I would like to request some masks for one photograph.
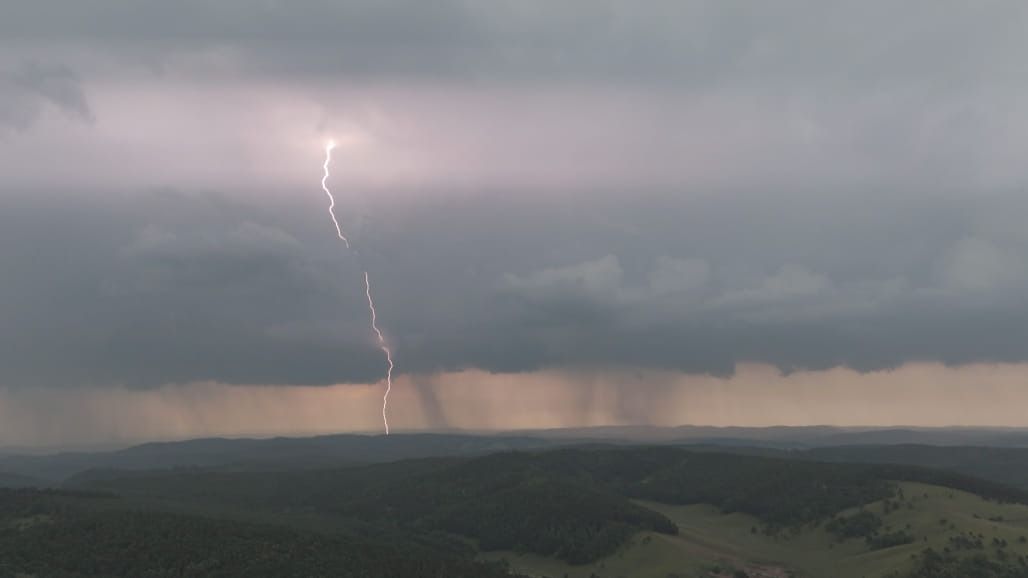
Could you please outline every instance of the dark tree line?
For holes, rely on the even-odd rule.
[[[98,576],[168,577],[191,576],[233,577],[291,577],[398,578],[491,578],[510,577],[503,565],[482,563],[448,553],[420,547],[399,538],[397,543],[368,541],[355,537],[294,530],[289,528],[150,511],[122,510],[115,504],[96,505],[87,497],[45,493],[0,491],[0,576],[28,575],[61,578]]]
[[[1018,562],[993,560],[983,554],[977,554],[970,556],[957,556],[947,553],[942,553],[930,548],[923,551],[918,558],[916,569],[903,578],[1028,578],[1028,565],[1022,557]]]
[[[972,491],[991,499],[1028,502],[1024,492],[961,475],[905,466],[834,463],[695,451],[672,447],[610,447],[498,453],[481,457],[414,460],[369,466],[325,470],[250,472],[208,471],[170,471],[120,476],[111,472],[82,477],[84,487],[133,496],[152,497],[274,513],[309,513],[356,521],[382,535],[400,534],[415,542],[445,544],[448,536],[466,539],[485,550],[515,550],[562,558],[575,563],[592,561],[617,550],[637,531],[676,532],[675,526],[663,516],[632,503],[633,498],[676,504],[709,503],[726,512],[742,512],[759,518],[768,533],[833,522],[844,535],[858,530],[844,527],[872,521],[862,519],[830,522],[841,511],[897,496],[894,480],[916,481]],[[862,534],[872,548],[904,543],[909,537],[903,531],[880,534],[876,528]]]

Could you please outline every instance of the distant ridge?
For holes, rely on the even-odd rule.
[[[385,462],[432,456],[465,456],[513,450],[527,450],[552,446],[551,442],[536,437],[482,436],[425,433],[421,434],[366,435],[344,434],[301,438],[281,437],[262,439],[207,438],[172,442],[151,442],[111,452],[68,452],[46,455],[25,455],[0,457],[0,471],[10,471],[54,484],[88,469],[162,469],[179,467],[267,469],[320,467]]]
[[[626,441],[653,443],[698,443],[707,444],[723,442],[729,445],[775,446],[787,449],[844,445],[882,445],[905,444],[944,445],[975,445],[1005,447],[1028,447],[1028,428],[943,427],[933,428],[897,426],[889,427],[783,426],[755,427],[727,426],[684,426],[667,427],[647,426],[604,426],[583,428],[513,431],[509,433],[520,435],[532,435],[555,439],[584,439]]]
[[[19,474],[4,472],[0,472],[0,488],[14,488],[37,487],[43,484],[39,481],[41,480]]]
[[[821,448],[917,446],[950,446],[1010,448],[1010,459],[1028,464],[1028,430],[1009,428],[843,428],[827,426],[753,428],[697,426],[662,427],[640,426],[606,426],[600,427],[500,432],[395,433],[391,435],[342,434],[305,437],[240,438],[207,438],[179,441],[151,442],[113,451],[88,451],[45,454],[0,455],[0,475],[9,475],[7,484],[53,485],[82,472],[95,469],[138,470],[175,468],[268,469],[329,467],[387,462],[413,458],[467,456],[515,450],[521,451],[585,444],[706,446],[744,453],[804,452]],[[847,453],[810,453],[816,459],[911,463],[909,452],[900,459],[886,452]]]

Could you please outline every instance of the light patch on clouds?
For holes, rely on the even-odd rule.
[[[682,259],[662,255],[656,258],[655,267],[647,275],[650,287],[654,295],[668,295],[701,289],[710,279],[710,267],[706,261],[694,258]]]
[[[563,291],[569,291],[576,295],[584,294],[604,297],[614,295],[620,291],[623,281],[623,272],[616,256],[608,255],[597,259],[563,267],[544,269],[522,276],[510,273],[505,275],[506,284],[514,290],[545,298],[550,295],[559,295]]]
[[[1002,289],[1025,278],[1026,262],[1023,255],[1002,250],[990,241],[973,237],[966,237],[956,242],[945,258],[943,266],[943,280],[947,288],[956,291],[967,291],[978,292]]]
[[[387,196],[479,194],[485,189],[511,189],[527,194],[575,191],[604,194],[629,188],[642,193],[671,189],[688,196],[761,188],[806,190],[829,196],[857,187],[918,189],[920,194],[950,194],[968,187],[1009,187],[1028,182],[1018,151],[1028,144],[1025,100],[986,94],[938,96],[939,105],[860,94],[737,93],[719,86],[687,91],[672,88],[551,86],[486,87],[432,83],[351,85],[334,83],[297,87],[255,79],[201,84],[194,79],[157,77],[123,81],[100,80],[90,83],[89,125],[70,127],[60,119],[39,118],[34,129],[0,144],[0,167],[9,186],[38,186],[53,157],[63,169],[46,177],[48,186],[114,187],[121,190],[159,186],[296,190],[317,176],[321,149],[329,137],[338,141],[336,184],[342,188],[372,189]],[[965,121],[939,124],[939,115],[961,115],[964,108],[982,109]],[[81,111],[74,99],[62,99],[66,110]],[[14,100],[11,110],[42,98]]]
[[[757,287],[743,289],[727,293],[717,299],[715,305],[726,306],[766,305],[791,301],[796,299],[816,296],[831,289],[831,281],[823,275],[813,272],[802,266],[793,264],[785,264],[778,271],[761,280]]]
[[[694,292],[704,288],[711,276],[710,267],[704,260],[692,258],[683,259],[661,255],[656,258],[652,268],[640,279],[626,279],[618,257],[614,255],[607,255],[599,258],[561,267],[547,268],[521,275],[510,273],[504,274],[504,289],[533,301],[586,298],[614,304],[628,304],[645,302],[660,298]]]

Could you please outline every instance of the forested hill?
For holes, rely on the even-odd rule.
[[[44,485],[40,480],[24,475],[4,472],[0,471],[0,488],[10,488],[33,487]]]
[[[201,515],[185,515],[142,509],[108,496],[37,490],[0,490],[0,576],[48,577],[150,577],[195,576],[260,578],[303,577],[372,578],[511,578],[502,564],[487,564],[472,560],[466,553],[420,544],[398,534],[372,539],[343,531],[317,532],[279,525],[250,523]]]
[[[725,452],[793,460],[806,460],[837,463],[891,464],[936,469],[994,481],[1006,485],[1028,490],[1028,447],[952,446],[913,444],[867,445],[848,445],[786,450],[763,446],[746,445],[747,440],[739,440],[739,445],[725,445],[705,443],[681,446],[693,451]]]
[[[832,463],[651,446],[578,448],[425,459],[346,467],[253,470],[182,468],[145,471],[93,470],[70,479],[65,493],[8,489],[0,498],[0,575],[71,576],[259,575],[481,577],[507,575],[502,565],[482,565],[475,557],[489,551],[531,553],[575,567],[619,555],[640,536],[678,541],[682,527],[667,511],[646,504],[715,506],[718,511],[747,517],[744,535],[777,540],[811,531],[828,532],[840,540],[861,539],[871,549],[886,549],[912,541],[913,534],[882,521],[898,509],[918,508],[931,500],[903,493],[900,483],[922,482],[942,492],[966,490],[995,502],[1028,502],[1026,492],[964,475],[901,465]],[[876,516],[852,514],[876,503]]]
[[[1028,448],[981,447],[975,446],[887,445],[865,445],[817,448],[805,451],[799,454],[807,458],[821,461],[901,464],[948,470],[997,481],[1012,486],[1028,489]]]
[[[823,522],[840,511],[890,497],[894,491],[894,481],[914,481],[966,490],[995,500],[1028,502],[1027,493],[964,475],[903,466],[863,464],[834,464],[693,451],[670,447],[570,449],[528,453],[506,452],[481,457],[415,460],[379,465],[328,470],[259,472],[175,471],[119,476],[116,471],[83,477],[76,482],[79,487],[108,491],[131,497],[152,497],[282,512],[320,513],[413,531],[445,532],[477,540],[483,549],[514,549],[583,562],[609,554],[639,529],[675,533],[674,525],[661,516],[634,504],[630,499],[644,499],[673,504],[711,503],[726,512],[741,512],[759,518],[769,532]]]

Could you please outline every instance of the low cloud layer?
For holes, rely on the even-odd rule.
[[[861,208],[867,199],[804,199],[804,212],[796,212],[785,193],[769,199],[732,197],[636,202],[613,197],[575,206],[576,211],[486,195],[451,203],[441,200],[406,205],[369,203],[365,226],[353,228],[359,259],[339,247],[317,190],[294,204],[167,191],[103,201],[86,195],[65,200],[21,196],[6,198],[0,218],[5,273],[0,382],[11,385],[118,385],[144,387],[190,382],[331,384],[376,381],[385,367],[370,338],[360,276],[361,266],[372,273],[383,323],[396,349],[401,373],[427,374],[476,368],[496,372],[521,372],[552,368],[643,368],[726,375],[740,363],[760,361],[787,371],[847,366],[867,372],[925,360],[950,364],[1027,361],[1027,238],[1013,216],[1028,208],[1020,195],[997,196],[987,202],[964,199],[937,200],[927,208],[879,198],[873,211]]]

